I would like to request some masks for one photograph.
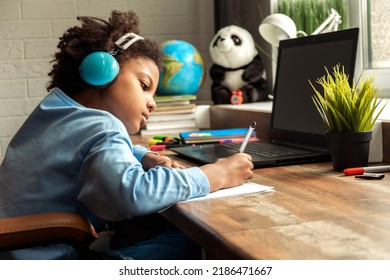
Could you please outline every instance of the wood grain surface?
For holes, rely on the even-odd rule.
[[[381,180],[363,180],[345,176],[333,171],[330,163],[313,164],[257,169],[254,182],[275,187],[275,193],[255,194],[180,203],[169,209],[162,214],[180,228],[189,236],[201,245],[211,257],[221,259],[390,259],[390,175]]]

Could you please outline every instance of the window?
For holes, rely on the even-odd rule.
[[[342,19],[346,17],[347,6],[348,0],[278,0],[277,7],[278,12],[286,15],[290,17],[294,22],[298,30],[300,30],[307,34],[312,34],[330,15],[332,9],[335,9]],[[338,29],[342,29],[347,27],[347,22],[343,20],[338,24]]]
[[[357,78],[361,75],[365,76],[375,74],[376,83],[377,87],[382,88],[381,96],[386,97],[390,97],[390,53],[389,49],[390,43],[390,21],[387,20],[390,16],[390,0],[346,0],[342,1],[326,0],[321,1],[325,2],[324,6],[336,5],[335,9],[342,15],[342,24],[338,28],[359,27],[360,31],[355,77]],[[280,9],[287,9],[281,5],[284,3],[289,3],[289,6],[295,6],[294,1],[288,0],[271,0],[271,9],[274,13]],[[316,18],[323,17],[324,9],[319,9],[315,8]],[[311,0],[295,0],[296,2],[317,3],[321,3]],[[345,10],[340,6],[340,2],[346,5]],[[313,12],[306,8],[305,13]],[[297,28],[299,24],[299,20],[297,20]]]

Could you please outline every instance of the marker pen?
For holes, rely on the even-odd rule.
[[[166,143],[168,144],[160,144],[152,145],[149,147],[151,151],[162,151],[162,150],[171,148],[176,147],[186,146],[190,145],[195,146],[195,144],[172,144]]]
[[[157,143],[162,143],[163,141],[164,140],[154,139],[150,139],[148,142],[148,144],[149,146],[159,144]]]
[[[364,173],[375,173],[390,172],[390,165],[386,166],[376,166],[364,167],[348,168],[343,170],[343,173],[346,175],[361,175]]]

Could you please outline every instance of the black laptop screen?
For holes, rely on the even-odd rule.
[[[293,142],[294,138],[298,138],[300,142],[306,137],[309,142],[314,141],[309,137],[317,137],[324,140],[326,129],[312,100],[314,92],[309,82],[309,79],[317,89],[321,92],[323,91],[316,82],[317,79],[326,74],[325,66],[331,73],[333,67],[337,64],[344,66],[344,70],[350,77],[350,83],[352,83],[355,65],[357,43],[358,29],[347,30],[328,33],[289,40],[281,41],[279,48],[277,72],[274,93],[273,115],[271,122],[271,138],[280,137],[284,139],[289,136]]]

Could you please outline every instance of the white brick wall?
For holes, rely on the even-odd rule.
[[[20,1],[12,0],[0,0],[0,162],[4,156],[7,145],[12,137],[32,110],[47,93],[45,88],[48,81],[47,74],[51,70],[50,60],[55,51],[58,38],[69,27],[77,24],[76,16],[83,15],[89,15],[107,18],[113,9],[122,10],[133,10],[139,15],[141,24],[141,34],[155,40],[160,43],[171,39],[180,39],[188,41],[200,51],[206,65],[206,71],[211,64],[208,52],[208,46],[214,34],[213,9],[213,1],[209,0],[24,0]],[[199,103],[210,103],[210,80],[207,74],[205,83],[198,95]]]

